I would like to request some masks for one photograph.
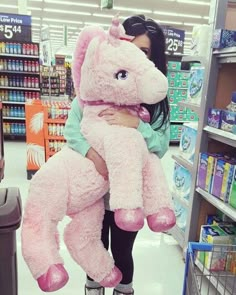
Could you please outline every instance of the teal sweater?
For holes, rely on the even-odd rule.
[[[79,106],[77,99],[75,98],[72,103],[68,118],[65,125],[64,136],[68,143],[69,147],[78,152],[84,156],[86,155],[90,147],[89,143],[86,140],[83,136],[80,131],[80,124],[82,117],[82,111]],[[161,118],[151,125],[140,120],[139,126],[138,126],[137,130],[141,133],[147,144],[149,151],[156,154],[160,158],[162,158],[168,149],[169,145],[170,135],[170,129],[169,125],[163,127],[157,131],[153,130],[158,125]]]

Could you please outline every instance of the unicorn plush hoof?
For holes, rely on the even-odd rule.
[[[176,218],[173,210],[172,210],[168,208],[161,208],[157,213],[147,216],[147,220],[149,228],[153,231],[156,232],[161,232],[166,231],[172,228],[176,223]]]
[[[142,209],[140,208],[138,209],[119,209],[115,210],[115,215],[114,213],[115,221],[116,225],[120,228],[126,231],[130,231],[134,232],[140,230],[144,225],[144,214]]]
[[[41,290],[45,292],[51,292],[56,291],[62,288],[68,282],[69,278],[68,274],[62,264],[57,264],[49,267],[48,271],[37,279],[38,284]]]
[[[122,279],[122,274],[120,270],[115,266],[112,270],[113,271],[100,282],[99,283],[101,286],[110,288],[114,287],[118,285]]]

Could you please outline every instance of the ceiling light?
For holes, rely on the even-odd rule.
[[[53,0],[44,0],[45,3],[50,3],[58,5],[69,5],[85,7],[95,8],[99,8],[99,5],[90,3],[82,3],[67,1],[65,1],[61,2],[63,1]]]
[[[112,9],[120,11],[136,12],[148,13],[152,13],[152,10],[142,9],[134,8],[122,7],[118,6],[114,6],[114,8]]]
[[[29,10],[32,10],[41,11],[42,9],[38,7],[28,7]]]
[[[184,22],[184,25],[187,26],[193,26],[202,25],[199,23],[188,23]]]
[[[185,14],[181,14],[168,12],[160,11],[154,11],[154,14],[161,15],[175,16],[180,17],[184,17],[197,18],[201,19],[203,17],[199,15]]]
[[[95,25],[99,26],[110,27],[111,25],[112,24],[107,24],[92,22],[86,22],[83,24],[88,25],[93,25],[97,26]]]
[[[115,16],[113,15],[105,14],[93,13],[93,16],[98,17],[108,18],[112,18]]]
[[[57,13],[70,14],[80,15],[91,16],[91,13],[87,12],[72,11],[62,10],[56,9],[44,8],[44,11],[47,12],[53,12]]]
[[[15,5],[1,4],[0,3],[0,7],[5,8],[16,8],[19,6]]]
[[[84,23],[79,21],[66,20],[50,18],[43,18],[43,21],[54,22],[58,22],[62,24],[65,23],[82,24]]]
[[[167,21],[163,20],[154,20],[158,23],[163,23],[167,25],[170,24],[183,25],[183,22],[180,22],[168,20]]]
[[[31,17],[33,21],[34,20],[41,20],[41,18],[39,17]]]
[[[192,38],[190,37],[185,37],[185,40],[190,40],[191,42]]]
[[[32,23],[32,26],[41,26],[41,24],[36,23]]]
[[[40,31],[40,28],[32,28],[33,31]]]
[[[205,5],[209,6],[211,4],[209,2],[203,1],[199,1],[185,0],[175,0],[178,2],[183,3],[189,4],[193,5],[191,4],[200,5]]]

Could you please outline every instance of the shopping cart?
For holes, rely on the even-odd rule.
[[[195,243],[189,243],[186,255],[186,260],[184,280],[183,291],[183,295],[216,295],[220,294],[225,295],[236,295],[236,245],[216,245],[204,243]]]

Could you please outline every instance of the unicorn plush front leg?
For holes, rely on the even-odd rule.
[[[143,171],[144,179],[143,194],[145,215],[147,216],[147,221],[150,228],[152,230],[155,232],[159,232],[166,231],[173,227],[176,222],[176,218],[174,212],[172,208],[171,196],[169,191],[168,186],[160,160],[157,156],[153,154],[149,154],[148,159],[145,166]]]
[[[30,269],[33,276],[38,282],[40,288],[44,291],[49,292],[57,290],[63,287],[68,282],[68,275],[63,266],[63,260],[59,254],[59,245],[57,229],[57,224],[65,216],[67,208],[67,193],[66,186],[62,186],[64,175],[63,169],[59,169],[53,165],[53,160],[51,163],[46,165],[33,177],[30,188],[29,197],[26,205],[22,227],[22,250],[24,258]],[[57,177],[53,178],[56,170]]]

